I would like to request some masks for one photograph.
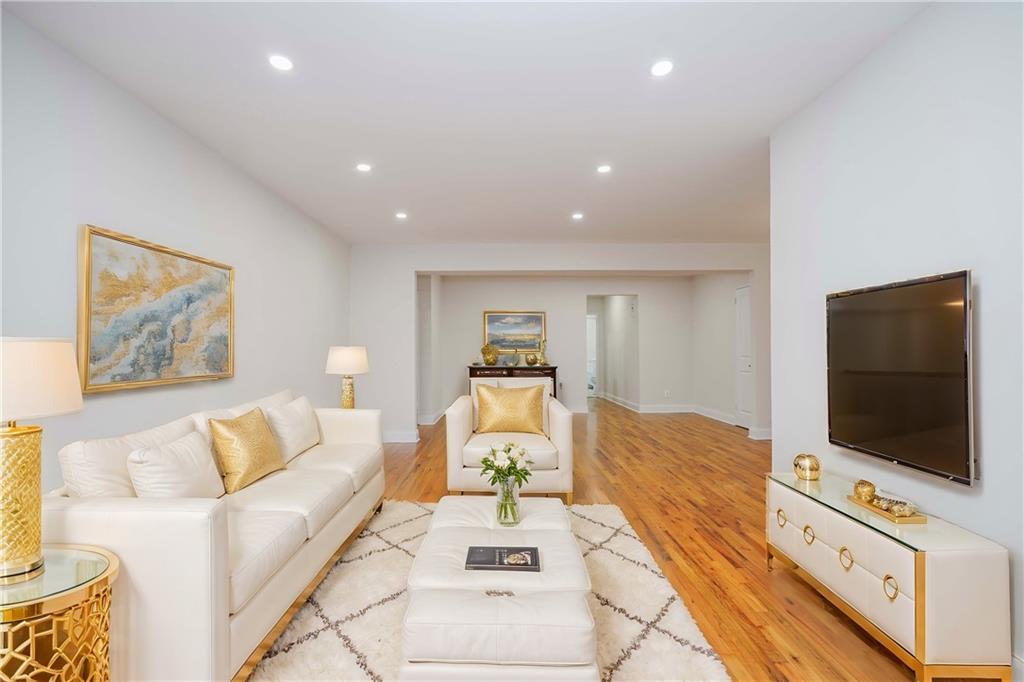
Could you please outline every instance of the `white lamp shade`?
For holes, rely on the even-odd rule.
[[[23,420],[65,414],[78,411],[82,408],[82,395],[74,348],[70,340],[11,337],[1,337],[0,342],[0,419],[7,421]]]
[[[326,374],[355,375],[369,372],[366,347],[360,346],[335,346],[329,348],[326,369]]]

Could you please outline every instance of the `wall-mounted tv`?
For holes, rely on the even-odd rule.
[[[971,286],[969,270],[827,295],[828,420],[829,442],[968,485],[975,479],[972,430],[971,385]]]

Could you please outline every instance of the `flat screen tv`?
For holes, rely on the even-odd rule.
[[[971,412],[971,287],[969,270],[827,295],[828,420],[829,442],[968,485],[975,480]]]

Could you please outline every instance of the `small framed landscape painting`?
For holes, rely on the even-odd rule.
[[[78,318],[79,369],[84,394],[192,381],[233,377],[233,267],[88,224],[81,231]]]
[[[484,343],[496,347],[499,353],[511,353],[515,352],[536,353],[541,351],[541,344],[546,338],[546,314],[542,312],[498,311],[483,311]]]

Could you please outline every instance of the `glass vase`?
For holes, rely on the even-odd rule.
[[[496,510],[498,523],[503,526],[514,526],[520,523],[519,493],[519,489],[513,478],[508,480],[499,482],[497,488],[497,505]]]

